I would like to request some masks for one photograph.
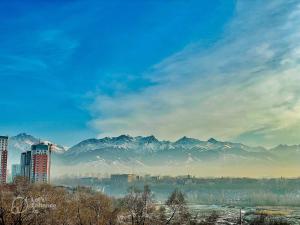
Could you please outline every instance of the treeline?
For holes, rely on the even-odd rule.
[[[205,218],[198,218],[197,215],[192,215],[187,206],[184,194],[178,190],[174,190],[163,205],[158,205],[154,202],[152,193],[149,186],[144,186],[142,190],[131,187],[125,197],[119,199],[115,199],[98,192],[95,192],[88,188],[79,187],[71,190],[66,189],[63,187],[56,187],[48,185],[32,185],[19,178],[14,184],[6,186],[1,186],[0,197],[0,225],[103,225],[196,225],[215,224],[218,218],[218,214],[214,213]]]
[[[212,204],[219,205],[250,206],[300,206],[300,197],[299,193],[300,179],[260,179],[238,178],[201,179],[195,178],[183,184],[178,184],[178,182],[171,182],[168,180],[161,180],[154,182],[149,181],[147,182],[138,181],[131,183],[120,184],[108,183],[103,184],[100,182],[92,186],[94,189],[105,187],[104,191],[111,195],[120,196],[125,195],[128,186],[133,185],[142,188],[145,184],[149,184],[155,195],[156,200],[165,201],[168,197],[169,193],[176,189],[180,189],[185,195],[188,202],[192,204],[199,204],[208,205]],[[82,185],[91,185],[87,183],[82,183]]]

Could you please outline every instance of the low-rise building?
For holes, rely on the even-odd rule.
[[[134,174],[112,174],[111,177],[111,182],[118,183],[130,183],[136,180],[137,180],[137,176]]]

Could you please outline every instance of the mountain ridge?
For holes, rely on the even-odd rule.
[[[113,137],[93,138],[86,139],[81,141],[69,148],[67,148],[61,145],[34,137],[34,136],[23,132],[9,138],[10,142],[18,141],[28,145],[28,146],[14,146],[17,147],[22,148],[22,152],[28,150],[30,145],[40,142],[53,143],[57,147],[55,152],[64,153],[68,152],[76,147],[84,144],[97,143],[106,143],[113,142],[117,145],[119,145],[137,140],[143,141],[148,144],[153,143],[160,143],[176,145],[196,145],[208,143],[217,145],[218,144],[230,144],[243,146],[247,147],[252,148],[262,149],[271,151],[280,149],[285,148],[300,148],[300,144],[295,144],[291,145],[287,144],[280,144],[274,147],[268,148],[261,146],[251,146],[243,144],[243,143],[227,141],[220,141],[214,138],[210,138],[206,141],[195,138],[184,136],[174,141],[165,140],[161,140],[157,139],[154,135],[146,136],[131,136],[127,134],[123,134],[118,136]]]
[[[67,172],[69,167],[71,172],[84,169],[87,171],[101,171],[109,173],[116,172],[133,172],[131,170],[149,172],[154,171],[180,174],[183,170],[191,171],[198,173],[212,174],[208,171],[219,169],[221,174],[227,168],[234,170],[233,175],[237,171],[234,167],[241,168],[256,169],[261,166],[265,167],[282,166],[284,161],[294,163],[296,166],[300,158],[300,145],[279,145],[273,148],[268,149],[260,146],[256,147],[249,146],[239,143],[224,141],[220,141],[214,138],[210,138],[205,141],[184,136],[175,141],[161,140],[157,139],[154,135],[146,136],[140,136],[120,135],[115,137],[93,138],[84,140],[74,145],[69,150],[57,148],[61,151],[54,151],[52,162],[57,173]],[[20,152],[20,148],[23,152],[31,146],[29,145],[40,140],[39,139],[25,133],[10,137],[10,152],[14,152],[18,155],[14,163],[19,162]]]

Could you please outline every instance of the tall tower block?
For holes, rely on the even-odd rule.
[[[50,183],[50,177],[51,149],[52,145],[50,144],[39,143],[31,146],[31,170],[30,179],[32,183]]]
[[[6,136],[0,136],[0,182],[1,184],[5,184],[7,179],[7,166],[8,148],[8,137]]]

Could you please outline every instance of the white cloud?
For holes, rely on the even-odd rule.
[[[295,128],[295,124],[300,121],[299,113],[300,105],[300,53],[299,35],[300,31],[300,21],[299,6],[295,2],[281,1],[242,1],[237,4],[236,15],[228,26],[222,39],[209,49],[202,49],[198,43],[188,46],[182,51],[166,59],[152,68],[152,70],[144,75],[158,84],[150,87],[136,93],[121,93],[115,96],[98,96],[91,107],[91,111],[94,118],[90,123],[94,128],[98,129],[101,136],[128,133],[134,135],[141,135],[154,134],[161,138],[172,139],[185,135],[201,138],[215,137],[225,139],[238,139],[244,135],[248,135],[243,141],[251,140],[252,131],[260,131],[261,139],[256,138],[257,144],[274,144],[278,142],[296,142],[296,135],[289,136],[285,133],[292,130],[300,135],[300,128]]]

